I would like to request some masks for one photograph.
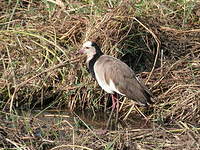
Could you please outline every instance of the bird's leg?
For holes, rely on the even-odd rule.
[[[116,99],[114,95],[111,95],[112,99],[112,104],[111,109],[112,107],[111,112],[109,118],[107,122],[107,129],[110,123],[111,118],[114,110],[116,106]],[[118,105],[118,104],[117,103],[117,105]]]
[[[112,115],[115,108],[116,108],[116,124],[118,120],[119,106],[119,99],[116,97],[115,97],[114,93],[112,96],[111,94],[112,100],[112,107],[111,105],[112,109],[107,123],[107,128],[108,128]],[[117,95],[116,94],[116,96],[117,96]]]
[[[112,110],[114,110],[116,106],[116,100],[115,102],[116,99],[114,95],[112,95]]]
[[[113,98],[115,102],[116,112],[116,123],[118,119],[119,109],[119,99],[118,99],[116,94],[116,97],[113,95]]]

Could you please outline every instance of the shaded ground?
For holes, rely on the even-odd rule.
[[[199,132],[200,128],[195,128],[192,126],[188,126],[183,122],[179,122],[167,126],[165,125],[160,125],[153,123],[149,126],[150,125],[144,125],[144,120],[142,121],[141,117],[136,117],[138,122],[136,124],[136,119],[129,118],[129,120],[123,122],[130,124],[125,127],[124,123],[115,124],[119,128],[116,130],[102,130],[105,125],[105,121],[96,119],[92,120],[86,120],[89,118],[77,118],[76,116],[74,121],[70,114],[71,113],[61,112],[47,112],[38,116],[38,113],[32,114],[26,113],[26,118],[25,116],[21,117],[16,115],[2,114],[1,117],[1,127],[0,131],[1,145],[3,147],[13,147],[23,149],[68,149],[72,148],[79,149],[126,149],[181,149],[198,149],[199,145]],[[80,121],[79,119],[84,120],[84,122]]]
[[[200,149],[200,108],[200,23],[200,3],[196,1],[169,1],[163,2],[157,1],[117,2],[111,1],[107,2],[77,1],[41,1],[35,2],[23,0],[17,1],[0,1],[0,109],[0,148],[5,149],[89,149],[121,149]],[[119,58],[132,67],[152,91],[156,99],[156,104],[148,110],[140,108],[150,121],[146,126],[143,118],[135,109],[131,109],[132,101],[121,98],[121,107],[120,116],[121,120],[129,113],[126,121],[122,121],[117,124],[113,123],[111,128],[116,130],[104,130],[106,121],[109,114],[110,97],[103,92],[90,76],[86,70],[83,57],[74,55],[85,39],[93,40],[100,44],[105,53]],[[89,117],[85,117],[81,114],[63,114],[62,110],[83,111],[90,110]],[[50,109],[59,111],[55,113],[46,111]],[[105,114],[98,117],[99,111]],[[41,110],[35,114],[35,109]]]

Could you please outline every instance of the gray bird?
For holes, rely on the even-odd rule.
[[[86,54],[87,58],[86,63],[89,70],[89,71],[96,80],[101,87],[103,89],[108,93],[112,94],[112,100],[114,103],[116,99],[113,95],[113,94],[117,93],[135,101],[140,105],[145,106],[147,106],[154,103],[153,100],[153,96],[149,89],[141,82],[138,80],[133,70],[126,64],[120,60],[114,57],[106,55],[102,52],[100,48],[96,43],[91,41],[86,41],[83,45],[79,53]]]

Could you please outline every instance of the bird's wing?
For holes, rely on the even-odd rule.
[[[151,99],[152,95],[148,88],[142,83],[139,82],[135,75],[134,71],[130,68],[124,63],[118,59],[117,59],[113,57],[104,55],[104,56],[101,57],[99,61],[101,62],[100,65],[102,67],[102,71],[101,72],[105,79],[108,85],[111,79],[116,88],[119,92],[123,94],[127,97],[145,105],[152,102]]]

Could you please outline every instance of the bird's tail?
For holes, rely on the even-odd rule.
[[[144,99],[141,100],[141,99],[137,101],[138,105],[142,106],[147,107],[154,104],[155,102],[154,98],[151,96],[153,95],[151,95],[147,92],[145,91],[144,95]]]

